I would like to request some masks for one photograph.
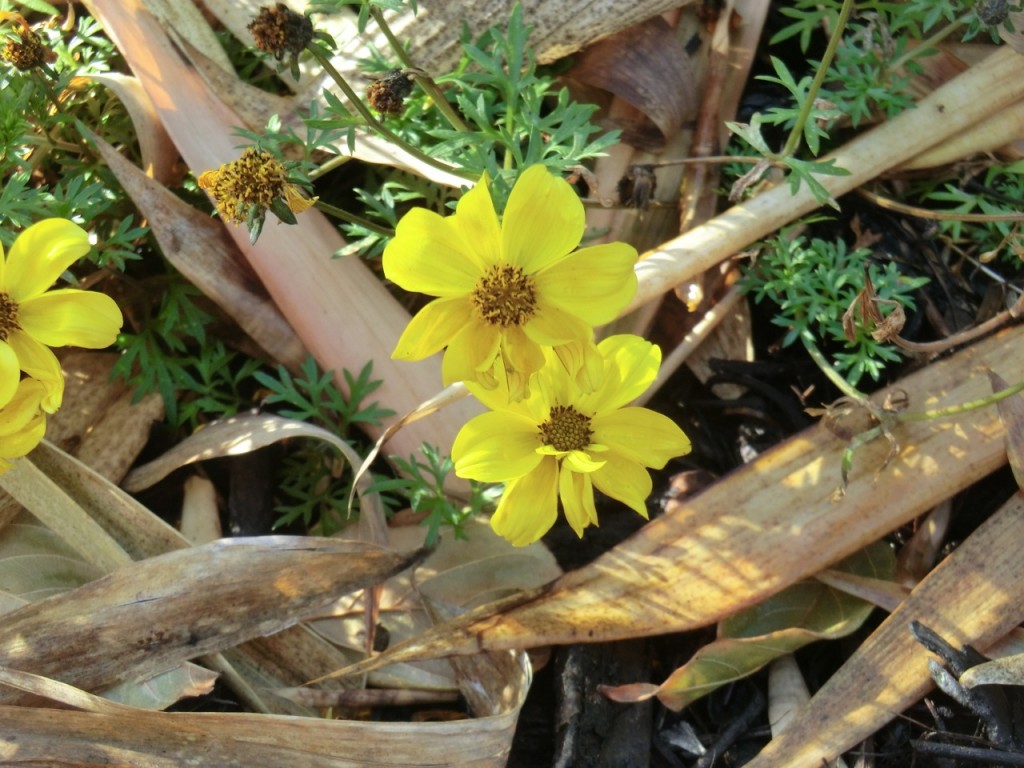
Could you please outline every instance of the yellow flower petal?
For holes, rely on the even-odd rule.
[[[404,289],[439,297],[449,297],[470,294],[486,267],[478,248],[480,244],[466,239],[460,226],[453,222],[453,217],[445,218],[427,209],[418,208],[410,211],[398,223],[395,236],[384,250],[382,266],[386,277]]]
[[[37,447],[45,435],[46,425],[45,415],[41,412],[37,417],[17,433],[8,437],[0,438],[0,454],[5,459],[13,459],[25,456]],[[10,468],[9,462],[0,459],[0,472]]]
[[[19,303],[43,292],[53,284],[68,267],[88,252],[90,248],[87,232],[67,219],[46,219],[31,226],[18,235],[7,256],[4,283],[0,288],[8,293],[12,299]]]
[[[608,323],[633,299],[637,288],[637,279],[634,269],[638,256],[634,247],[617,242],[581,249],[555,264],[544,268],[533,277],[538,291],[545,304],[554,304],[593,326]]]
[[[502,351],[506,365],[510,370],[522,375],[526,380],[545,364],[545,356],[540,346],[529,338],[522,328],[513,326],[506,329],[502,335]]]
[[[508,263],[521,267],[528,274],[533,274],[565,257],[579,244],[585,229],[585,211],[575,191],[565,180],[553,175],[542,165],[535,165],[525,170],[518,178],[510,194],[502,220],[502,233],[504,253]]]
[[[598,351],[604,362],[604,379],[597,391],[581,399],[581,404],[592,412],[608,411],[624,406],[633,401],[647,389],[657,376],[661,360],[661,351],[657,346],[631,333],[608,337],[598,344]]]
[[[542,296],[536,313],[523,327],[526,335],[536,343],[549,346],[564,344],[575,341],[591,341],[593,334],[593,327],[585,321],[556,305],[550,303]]]
[[[4,342],[0,342],[0,407],[9,403],[16,393],[21,376],[20,366],[16,352],[10,345]]]
[[[593,485],[604,494],[625,504],[647,520],[648,514],[645,501],[652,491],[652,481],[649,474],[641,464],[623,458],[611,455],[605,465],[590,475]]]
[[[21,381],[13,398],[4,408],[0,409],[0,456],[10,457],[16,455],[5,451],[7,441],[26,429],[32,427],[33,422],[41,416],[41,401],[45,396],[47,390],[41,382],[29,378]]]
[[[411,320],[399,339],[392,354],[394,359],[419,360],[438,352],[450,342],[454,336],[471,322],[472,307],[468,300],[462,297],[436,299],[422,308]]]
[[[485,272],[487,266],[503,263],[501,230],[490,194],[486,173],[478,184],[461,197],[456,207],[456,214],[451,220],[461,233],[464,242],[471,244],[475,260]]]
[[[563,466],[559,474],[559,494],[566,519],[578,536],[582,538],[584,529],[591,524],[597,525],[597,515],[594,501],[592,484],[588,474],[578,474],[568,470]]]
[[[60,346],[71,345],[95,349],[105,348],[115,341],[123,323],[121,311],[114,300],[102,293],[72,289],[62,289],[50,291],[23,301],[19,308],[18,321],[23,331],[41,343],[50,346]]]
[[[6,341],[17,355],[21,369],[46,389],[42,401],[42,409],[49,413],[53,413],[61,406],[64,388],[64,379],[60,364],[53,352],[47,347],[34,340],[27,334],[20,330],[12,333]]]
[[[547,456],[534,471],[508,484],[496,511],[491,519],[492,529],[515,546],[525,546],[539,540],[553,525],[557,518],[558,469],[556,459]]]
[[[501,338],[499,332],[490,325],[467,321],[463,326],[453,333],[443,359],[442,375],[445,385],[460,381],[478,381],[486,386],[494,386],[496,382],[492,381],[495,358],[498,356]]]
[[[691,448],[690,441],[676,423],[662,414],[641,407],[628,407],[617,410],[598,414],[592,420],[595,441],[607,446],[614,453],[649,467],[660,469],[672,458],[688,453]]]
[[[476,416],[464,425],[455,438],[451,454],[457,476],[484,482],[507,482],[532,472],[542,460],[542,456],[536,451],[540,444],[536,426],[528,419],[508,413],[492,411]]]

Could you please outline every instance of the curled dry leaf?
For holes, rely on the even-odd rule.
[[[552,554],[540,543],[517,549],[495,534],[486,521],[474,518],[465,523],[466,541],[445,536],[425,560],[386,581],[377,594],[379,620],[378,635],[386,632],[389,644],[400,643],[429,629],[435,623],[428,611],[430,605],[466,609],[491,600],[548,583],[562,574]],[[398,664],[383,668],[369,675],[371,684],[391,687],[454,690],[458,684],[451,665],[443,661],[427,661],[411,664]],[[334,617],[310,623],[315,630],[342,647],[357,651],[365,648],[364,595],[353,595],[340,600],[333,608]],[[413,552],[424,544],[425,531],[420,526],[404,526],[390,529],[390,545],[400,552]]]
[[[308,437],[326,441],[339,450],[355,472],[364,461],[346,441],[329,431],[308,423],[268,414],[248,414],[211,423],[179,443],[160,457],[133,470],[125,479],[123,487],[130,492],[148,488],[178,468],[198,461],[248,453],[289,438]],[[364,540],[385,543],[387,538],[384,510],[379,495],[365,493],[370,483],[370,476],[363,475],[356,480],[356,491],[361,501],[360,525],[364,532]]]
[[[0,630],[0,653],[13,668],[55,678],[88,690],[105,687],[121,681],[144,679],[188,659],[226,649],[246,640],[280,631],[318,612],[341,594],[376,584],[420,558],[423,554],[401,555],[364,544],[298,537],[266,537],[226,540],[132,563],[77,589],[30,604],[7,614]],[[258,576],[254,578],[253,563],[259,563]]]
[[[414,768],[449,765],[464,768],[505,768],[514,732],[518,709],[475,720],[430,723],[364,722],[251,714],[133,712],[129,714],[110,714],[0,706],[0,752],[15,752],[22,763],[80,765],[86,756],[95,764],[192,765],[226,768],[301,766],[305,768]],[[525,697],[525,688],[517,685],[512,692],[520,704]]]
[[[637,110],[637,120],[608,126],[623,129],[623,142],[654,151],[661,149],[669,139],[673,138],[685,122],[693,119],[697,111],[697,91],[692,68],[687,55],[672,29],[662,17],[654,17],[597,42],[584,50],[566,77],[580,85],[606,92],[627,102]],[[581,101],[598,103],[599,98],[588,98]]]

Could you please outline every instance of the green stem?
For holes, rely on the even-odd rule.
[[[391,237],[395,234],[393,230],[375,223],[365,218],[318,200],[314,206],[325,213],[345,222],[361,226],[369,230],[386,237]]]
[[[476,179],[465,171],[442,162],[428,155],[418,148],[411,145],[378,121],[329,60],[315,45],[311,45],[306,48],[324,69],[341,90],[369,127],[385,139],[396,146],[400,147],[419,160],[433,168],[471,180]]]
[[[907,62],[922,55],[965,24],[971,14],[965,14],[951,23],[929,38],[922,41],[913,48],[908,50],[903,54],[886,65],[887,70],[896,71]]]
[[[810,356],[826,376],[843,394],[852,399],[863,402],[868,400],[867,395],[858,390],[847,382],[826,359],[813,341],[806,334],[802,334],[800,338]]]
[[[454,130],[469,133],[470,129],[465,123],[447,100],[444,94],[433,79],[416,66],[401,43],[394,35],[379,8],[370,5],[370,13],[388,41],[396,56],[405,68],[413,75],[416,82],[431,99],[434,104],[447,120]]]
[[[828,46],[810,87],[805,102],[782,151],[779,156],[784,158],[792,155],[796,150],[803,132],[803,127],[809,118],[817,95],[821,88],[844,32],[854,6],[853,0],[844,0],[835,28],[832,33]]]
[[[989,396],[944,408],[912,413],[898,414],[897,420],[903,422],[931,420],[951,417],[992,405],[1008,397],[1024,391],[1024,381],[999,391]]]

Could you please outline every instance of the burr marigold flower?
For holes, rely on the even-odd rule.
[[[122,315],[114,300],[102,293],[73,289],[47,290],[67,268],[89,251],[88,233],[70,220],[53,218],[38,222],[22,232],[5,256],[0,245],[0,406],[8,404],[18,390],[22,370],[45,387],[41,408],[50,414],[60,406],[64,388],[64,381],[59,362],[49,347],[69,345],[90,348],[104,348],[114,342],[123,322]]]
[[[587,526],[597,524],[593,488],[627,505],[646,519],[645,500],[653,488],[647,468],[662,469],[670,458],[690,452],[690,440],[670,418],[648,409],[628,405],[652,383],[660,365],[660,349],[633,334],[606,338],[597,347],[604,370],[602,383],[594,392],[582,392],[549,351],[548,362],[534,377],[529,398],[507,404],[501,396],[470,383],[471,392],[492,410],[470,420],[455,438],[452,454],[457,476],[480,481],[505,483],[505,492],[491,521],[492,529],[518,547],[538,540],[556,521],[559,498],[567,521],[580,537]]]
[[[545,363],[544,348],[550,348],[585,389],[596,387],[601,366],[593,341],[593,327],[611,321],[633,298],[637,285],[633,267],[638,256],[634,247],[618,242],[576,249],[584,233],[585,217],[582,204],[570,184],[538,165],[525,169],[514,186],[501,221],[495,213],[486,177],[460,199],[454,215],[444,217],[423,208],[413,209],[399,221],[395,236],[383,254],[384,275],[404,289],[436,297],[412,319],[398,342],[392,357],[418,361],[447,347],[442,363],[444,384],[465,381],[506,391],[513,400],[527,395],[529,377]]]
[[[36,447],[43,438],[46,427],[46,418],[42,405],[47,389],[43,383],[35,379],[25,378],[18,383],[14,396],[0,411],[0,474],[10,468],[12,460],[24,456]]]

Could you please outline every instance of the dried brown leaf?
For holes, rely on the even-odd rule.
[[[265,537],[225,540],[132,563],[78,589],[30,604],[7,614],[0,630],[0,652],[11,667],[61,680],[85,689],[97,689],[125,680],[142,680],[191,658],[227,649],[248,639],[279,631],[320,611],[340,594],[375,584],[414,562],[421,554],[401,555],[360,543],[298,537]]]

